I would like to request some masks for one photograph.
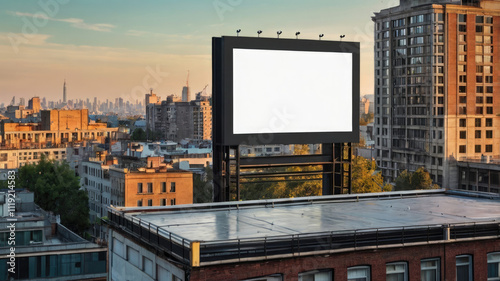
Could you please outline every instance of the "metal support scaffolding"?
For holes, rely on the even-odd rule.
[[[214,202],[237,201],[241,200],[240,192],[242,183],[248,182],[250,178],[258,181],[252,181],[253,183],[264,182],[297,181],[322,180],[322,195],[345,194],[351,194],[352,150],[351,143],[326,143],[322,145],[322,154],[304,155],[269,156],[257,157],[240,157],[239,146],[232,146],[214,145],[213,161],[214,173]],[[263,169],[272,168],[295,167],[316,167],[321,166],[321,170],[313,169],[298,171],[280,171],[264,172]],[[304,176],[317,176],[321,174],[321,178],[304,179]],[[255,172],[249,173],[241,172],[247,170],[252,170]],[[272,180],[264,180],[270,178],[277,178]],[[280,177],[285,179],[277,179]]]

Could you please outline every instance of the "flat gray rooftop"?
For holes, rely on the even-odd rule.
[[[163,230],[190,241],[212,241],[234,239],[255,238],[316,233],[409,227],[422,227],[430,225],[440,225],[487,222],[500,222],[500,201],[497,197],[493,199],[474,197],[442,190],[435,191],[420,191],[411,192],[332,196],[304,198],[194,205],[175,206],[160,209],[136,208],[113,209],[128,217],[133,216],[135,221],[140,219],[141,225],[150,224]]]

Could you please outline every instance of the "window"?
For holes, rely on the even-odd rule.
[[[460,145],[459,148],[459,153],[466,153],[466,146],[464,145]]]
[[[460,119],[459,122],[459,126],[462,127],[466,127],[466,119]]]
[[[160,205],[162,206],[166,206],[166,200],[168,199],[162,198],[160,201]]]
[[[406,281],[408,280],[408,276],[407,263],[405,262],[398,262],[394,263],[390,263],[386,264],[386,280],[389,281]]]
[[[481,145],[475,145],[475,153],[481,153]]]
[[[486,138],[493,138],[493,131],[491,130],[487,130],[486,133]]]
[[[485,145],[485,152],[494,152],[492,150],[493,146],[491,145]]]
[[[466,131],[460,131],[459,136],[460,134],[460,139],[466,139]]]
[[[497,252],[493,253],[488,253],[487,256],[487,261],[488,281],[493,280],[500,280],[500,252]]]
[[[472,256],[468,255],[461,255],[456,257],[456,274],[457,276],[456,280],[459,281],[472,281]]]
[[[147,183],[147,192],[149,193],[153,193],[153,187],[152,183]]]
[[[149,259],[145,257],[143,257],[143,271],[150,276],[153,277],[153,264],[152,260]]]
[[[170,205],[176,205],[176,199],[175,198],[173,199],[170,200]]]
[[[356,266],[358,267],[354,267],[348,268],[347,273],[348,277],[347,281],[370,281],[370,267],[368,266]]]
[[[152,206],[152,199],[148,199],[148,206]]]
[[[492,127],[492,122],[493,124],[492,118],[486,118],[485,126],[488,127]]]
[[[138,183],[137,185],[138,189],[138,193],[142,193],[143,191],[143,184],[142,183]]]
[[[459,96],[459,103],[467,103],[467,97],[465,96]]]
[[[175,192],[176,190],[176,183],[175,182],[171,182],[170,192]]]
[[[486,114],[493,114],[493,107],[486,107]]]
[[[142,200],[138,200],[137,202],[137,206],[140,207],[142,206]]]
[[[476,138],[481,138],[481,130],[476,130],[475,133],[475,138],[478,139]]]
[[[166,182],[162,182],[161,185],[161,192],[164,193],[166,192]]]
[[[481,127],[481,118],[475,118],[475,127]]]
[[[313,271],[302,273],[299,274],[299,281],[329,281],[333,280],[332,277],[332,271],[322,271],[316,270],[318,271]]]
[[[434,259],[429,259],[421,260],[421,281],[435,281],[440,280],[440,260],[441,259],[438,258]]]
[[[132,264],[139,268],[140,267],[140,263],[139,262],[140,258],[139,251],[136,250],[128,246],[127,247],[127,260]]]

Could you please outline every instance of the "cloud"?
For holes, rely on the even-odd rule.
[[[90,24],[85,22],[83,19],[75,18],[58,19],[50,17],[44,13],[40,13],[31,14],[33,13],[15,12],[9,12],[9,14],[20,17],[30,17],[39,20],[51,21],[62,22],[67,23],[76,28],[96,31],[103,32],[109,32],[116,27],[115,25],[104,23]]]
[[[125,34],[125,35],[139,37],[151,37],[169,39],[181,39],[186,40],[191,39],[194,37],[192,35],[188,34],[181,35],[177,34],[167,34],[140,30],[130,29]]]

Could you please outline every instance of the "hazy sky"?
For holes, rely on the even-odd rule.
[[[346,35],[344,40],[361,42],[361,94],[373,94],[373,24],[371,20],[372,13],[399,4],[397,0],[182,0],[106,0],[1,0],[0,5],[0,102],[9,103],[13,96],[29,99],[34,96],[46,97],[50,100],[62,100],[62,89],[64,78],[67,82],[68,99],[97,97],[102,100],[121,97],[128,101],[143,100],[145,92],[152,87],[163,99],[170,94],[181,95],[182,88],[186,83],[187,71],[190,71],[189,85],[192,93],[200,91],[208,84],[208,93],[211,94],[211,40],[213,36],[236,35],[236,29],[242,29],[240,36],[255,36],[258,29],[263,31],[260,37],[276,37],[276,30],[283,30],[282,38],[295,38],[295,32],[300,30],[302,39],[317,39],[320,32],[325,34],[324,40],[338,40],[341,33]]]

